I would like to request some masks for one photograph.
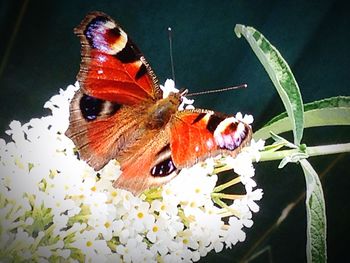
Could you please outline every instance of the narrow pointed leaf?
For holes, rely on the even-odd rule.
[[[326,221],[325,204],[323,192],[321,183],[317,174],[311,165],[306,159],[301,159],[300,163],[304,172],[306,183],[306,203],[307,225],[307,244],[306,248],[307,260],[309,262],[317,262],[319,263],[327,261],[326,238]]]
[[[287,111],[291,125],[293,128],[294,144],[299,145],[302,139],[304,122],[303,117],[303,103],[298,85],[287,63],[279,52],[262,34],[252,27],[247,27],[243,25],[236,25],[235,30],[237,36],[240,37],[242,34],[246,39],[264,67],[273,83]]]
[[[339,125],[350,125],[350,97],[342,96],[337,97],[333,97],[317,101],[310,103],[304,105],[304,117],[305,121],[304,126],[305,128],[322,126]],[[261,139],[265,140],[271,137],[270,131],[273,131],[273,133],[278,134],[288,131],[292,130],[292,126],[289,120],[286,111],[270,120],[266,125],[257,131],[253,135],[255,140]]]

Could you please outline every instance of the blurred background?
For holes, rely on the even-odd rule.
[[[171,75],[167,27],[173,28],[173,52],[177,88],[188,88],[191,92],[222,88],[247,82],[249,88],[228,92],[195,97],[195,106],[228,113],[242,112],[251,114],[256,118],[252,128],[257,130],[270,119],[285,110],[267,75],[245,40],[236,38],[232,28],[238,23],[253,26],[265,35],[278,49],[290,65],[298,83],[305,103],[338,95],[350,95],[350,53],[349,49],[350,31],[350,8],[347,1],[305,1],[301,0],[287,1],[262,0],[252,1],[185,1],[181,0],[161,1],[79,1],[1,0],[0,8],[0,137],[7,138],[4,132],[11,120],[19,120],[23,123],[34,117],[39,117],[48,113],[42,106],[51,96],[75,82],[80,62],[80,45],[78,39],[73,33],[73,28],[78,25],[87,12],[97,10],[105,12],[116,19],[143,52],[162,83]],[[256,164],[256,180],[264,192],[264,197],[259,203],[261,211],[253,216],[254,226],[246,230],[247,236],[246,241],[220,253],[211,253],[200,262],[239,262],[244,259],[255,257],[250,262],[305,262],[306,228],[306,218],[303,194],[305,185],[302,170],[298,165],[289,164],[282,170],[277,169],[278,161]],[[338,262],[348,256],[347,247],[349,240],[350,203],[347,199],[350,185],[349,153],[329,156],[315,157],[308,159],[322,178],[326,202],[328,229],[328,262]],[[332,144],[350,141],[350,129],[346,127],[311,128],[305,131],[303,143],[310,145]],[[285,221],[278,226],[274,225],[284,208],[292,202],[297,202]]]

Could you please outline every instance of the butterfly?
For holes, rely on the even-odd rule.
[[[104,167],[109,161],[114,159],[118,161],[122,172],[118,179],[114,181],[113,186],[131,191],[136,195],[149,188],[159,186],[171,180],[182,168],[191,166],[209,157],[213,157],[223,153],[236,156],[239,151],[250,142],[252,134],[251,126],[238,120],[234,116],[203,109],[177,110],[183,100],[185,92],[171,93],[164,99],[157,77],[142,53],[125,32],[112,18],[101,12],[90,12],[74,30],[75,34],[80,38],[82,58],[79,72],[77,76],[80,88],[75,94],[70,103],[70,110],[69,125],[66,134],[75,144],[81,158],[97,171]]]

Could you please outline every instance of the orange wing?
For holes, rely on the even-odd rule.
[[[78,27],[76,27],[74,31],[80,38],[82,49],[82,61],[78,77],[80,85],[84,93],[93,97],[114,102],[125,105],[132,105],[141,101],[158,99],[162,97],[162,93],[159,88],[158,81],[153,71],[140,51],[128,36],[113,19],[103,13],[97,12],[93,12],[88,14]]]
[[[172,159],[176,167],[180,168],[190,166],[209,157],[215,156],[221,153],[227,153],[234,156],[240,151],[240,149],[249,143],[251,139],[252,133],[250,126],[234,118],[234,117],[211,111],[198,109],[194,110],[178,111],[171,121],[170,147],[172,154]]]

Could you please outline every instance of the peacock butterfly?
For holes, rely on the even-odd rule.
[[[141,52],[128,36],[112,18],[102,12],[93,12],[88,14],[74,31],[79,36],[82,48],[81,52],[82,58],[80,70],[77,76],[80,86],[73,98],[70,105],[70,123],[66,134],[75,144],[81,158],[96,170],[102,169],[111,159],[116,159],[120,164],[122,173],[113,184],[114,187],[126,189],[137,194],[148,188],[166,183],[174,177],[182,168],[191,166],[204,159],[224,153],[234,156],[246,145],[250,142],[252,133],[251,127],[233,117],[220,113],[202,109],[184,110],[177,110],[183,99],[184,93],[170,93],[168,97],[164,98],[156,76]]]

